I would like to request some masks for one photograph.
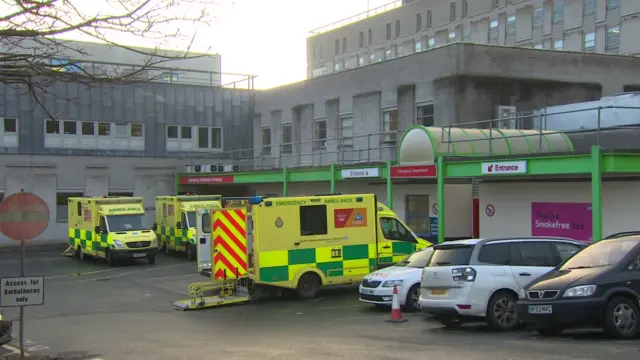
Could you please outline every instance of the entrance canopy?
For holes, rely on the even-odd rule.
[[[565,134],[552,131],[524,130],[512,129],[476,129],[429,127],[419,125],[406,130],[399,144],[397,160],[398,164],[404,165],[434,163],[437,156],[441,155],[456,156],[526,155],[530,154],[573,151],[573,144]]]

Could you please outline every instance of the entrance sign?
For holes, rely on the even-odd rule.
[[[506,174],[527,174],[527,161],[505,161],[503,162],[482,162],[482,174],[487,175],[495,175]]]
[[[532,236],[552,236],[565,237],[577,240],[588,242],[592,241],[592,208],[590,203],[559,203],[531,202],[531,232]]]
[[[437,166],[434,164],[430,164],[428,165],[402,166],[395,166],[391,167],[391,178],[432,178],[436,177],[437,173]]]
[[[365,178],[380,177],[380,168],[364,168],[362,169],[345,169],[341,170],[341,174],[343,179],[361,178]]]
[[[0,306],[5,307],[43,305],[44,299],[44,277],[40,276],[35,277],[24,277],[0,278]]]

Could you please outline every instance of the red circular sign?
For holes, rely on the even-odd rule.
[[[10,195],[0,203],[0,232],[9,238],[18,241],[28,241],[40,235],[48,227],[50,215],[49,209],[46,203],[39,197],[32,193],[21,192]]]

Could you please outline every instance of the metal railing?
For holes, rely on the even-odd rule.
[[[640,130],[640,106],[625,106],[609,105],[563,111],[545,112],[546,109],[534,111],[529,115],[522,115],[506,118],[498,118],[453,124],[441,128],[441,143],[446,145],[446,155],[451,156],[457,156],[453,149],[457,143],[488,142],[488,153],[478,153],[474,155],[496,155],[494,145],[498,140],[504,143],[505,139],[533,138],[537,141],[536,152],[543,152],[543,147],[544,136],[559,134],[566,135],[572,143],[575,151],[586,151],[593,145],[599,145],[604,148],[615,149],[640,149],[640,141],[631,139],[628,143],[620,140],[621,132],[611,133],[617,130]],[[460,129],[481,129],[488,133],[488,138],[471,138],[453,139],[451,130]],[[504,136],[499,131],[512,129],[533,131],[526,134]],[[628,134],[640,140],[640,131],[636,133],[627,131]]]
[[[277,169],[285,167],[292,168],[327,166],[333,163],[343,165],[368,164],[385,162],[389,159],[396,160],[397,145],[403,130],[387,132],[381,132],[345,137],[336,137],[279,144],[267,145],[260,148],[243,149],[223,152],[209,155],[206,159],[200,158],[189,158],[185,164],[179,166],[178,172],[182,173],[186,172],[186,167],[199,164],[212,165],[237,165],[241,171]]]
[[[379,14],[402,6],[402,0],[397,0],[366,11],[332,23],[323,26],[309,31],[309,36],[313,36],[333,30],[347,25]]]

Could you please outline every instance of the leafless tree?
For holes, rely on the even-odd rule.
[[[192,29],[199,24],[208,24],[211,19],[208,10],[219,0],[0,0],[0,84],[24,88],[33,94],[42,93],[55,82],[80,82],[89,85],[99,82],[129,83],[149,81],[148,70],[169,61],[204,56],[191,54],[195,34]],[[115,69],[113,65],[83,65],[82,59],[92,55],[75,42],[64,40],[75,37],[108,44],[113,47],[122,48],[138,54],[143,61],[134,67]],[[182,39],[186,49],[181,52],[161,51],[157,45],[167,39]],[[153,43],[157,47],[147,49],[125,45],[123,41],[142,40]],[[100,59],[106,63],[110,59]]]

